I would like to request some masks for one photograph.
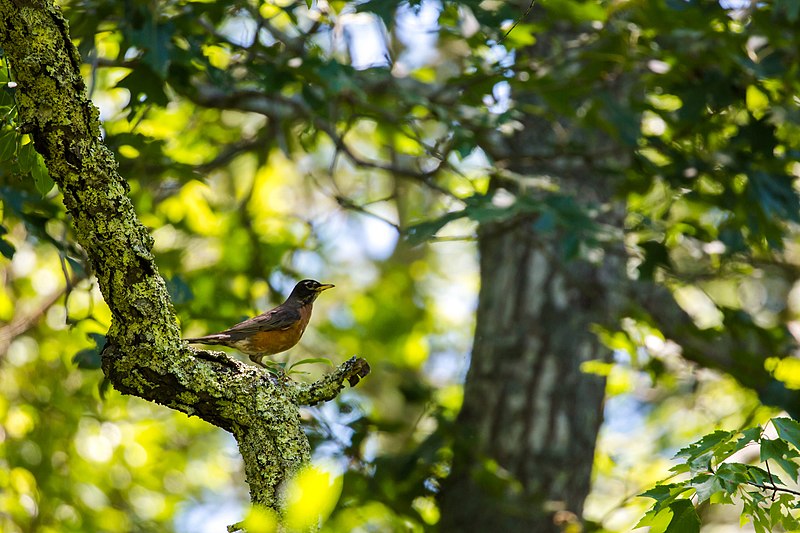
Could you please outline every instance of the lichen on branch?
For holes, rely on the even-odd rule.
[[[194,352],[182,340],[165,284],[156,267],[151,250],[153,240],[138,219],[128,195],[129,186],[119,173],[112,153],[101,141],[99,113],[88,97],[80,69],[80,57],[69,36],[68,24],[57,7],[49,0],[0,0],[0,42],[17,85],[16,96],[21,132],[30,134],[52,177],[63,193],[65,205],[74,222],[77,242],[84,248],[105,300],[112,312],[112,323],[103,354],[102,369],[116,389],[200,418],[231,432],[238,440],[253,503],[278,509],[278,486],[310,459],[309,443],[300,426],[299,406],[333,399],[346,379],[353,385],[370,370],[364,360],[353,358],[315,384],[303,385],[276,379],[263,370],[244,364],[220,353]]]

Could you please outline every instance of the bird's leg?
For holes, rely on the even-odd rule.
[[[263,354],[250,356],[251,361],[264,368],[271,374],[280,379],[286,378],[286,373],[282,365],[273,362],[265,363],[262,359],[266,356]]]

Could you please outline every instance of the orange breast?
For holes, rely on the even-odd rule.
[[[236,343],[235,347],[247,355],[273,355],[288,350],[297,344],[302,336],[310,319],[312,307],[311,305],[300,308],[300,313],[301,319],[287,329],[258,332]]]

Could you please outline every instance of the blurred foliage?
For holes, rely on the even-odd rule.
[[[155,239],[154,251],[187,337],[219,330],[280,301],[297,278],[313,277],[338,286],[318,300],[314,319],[301,345],[278,359],[292,362],[325,357],[336,363],[356,353],[370,360],[374,375],[336,401],[304,413],[317,457],[333,459],[342,470],[341,495],[325,526],[329,531],[423,530],[439,520],[434,497],[449,465],[451,428],[460,403],[478,282],[473,239],[477,225],[523,217],[542,236],[559,235],[565,258],[599,261],[607,246],[625,244],[631,278],[665,283],[706,335],[732,331],[740,341],[739,358],[763,365],[790,390],[798,388],[793,356],[800,309],[797,286],[800,153],[798,8],[789,0],[735,6],[707,1],[614,2],[563,0],[536,3],[529,19],[518,20],[529,2],[315,1],[146,1],[66,0],[61,4],[82,55],[89,94],[100,108],[106,142],[115,154],[137,211]],[[0,422],[0,528],[4,531],[212,531],[243,518],[247,500],[237,453],[229,436],[192,419],[110,392],[101,401],[97,353],[111,319],[72,239],[68,217],[29,140],[15,122],[13,81],[5,61],[0,69]],[[607,422],[597,451],[595,488],[585,513],[601,530],[622,532],[634,526],[651,502],[635,496],[665,476],[674,450],[716,428],[734,432],[767,422],[774,413],[732,379],[685,363],[649,316],[634,308],[618,329],[598,327],[599,338],[617,351],[618,363],[585,368],[609,376]],[[598,223],[598,214],[613,208],[559,187],[558,176],[574,159],[588,161],[595,175],[580,178],[610,183],[626,217],[617,228]],[[560,136],[521,151],[506,147],[531,115],[565,128]],[[695,528],[697,512],[684,498],[660,504]],[[313,488],[323,474],[311,474],[306,481],[323,517],[335,495]],[[274,528],[274,517],[253,512],[246,519],[253,530]],[[614,149],[588,141],[579,128],[614,141]],[[763,339],[770,353],[751,354],[749,339]],[[300,366],[310,379],[327,369],[326,364]],[[705,523],[737,521],[699,511]]]

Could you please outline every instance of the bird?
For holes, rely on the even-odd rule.
[[[253,362],[263,367],[268,367],[262,360],[265,356],[278,354],[291,348],[299,342],[309,322],[314,302],[321,292],[333,288],[334,284],[324,284],[312,279],[306,279],[297,283],[288,297],[283,303],[272,309],[217,333],[195,338],[183,339],[190,344],[222,345],[234,348],[249,356]]]

